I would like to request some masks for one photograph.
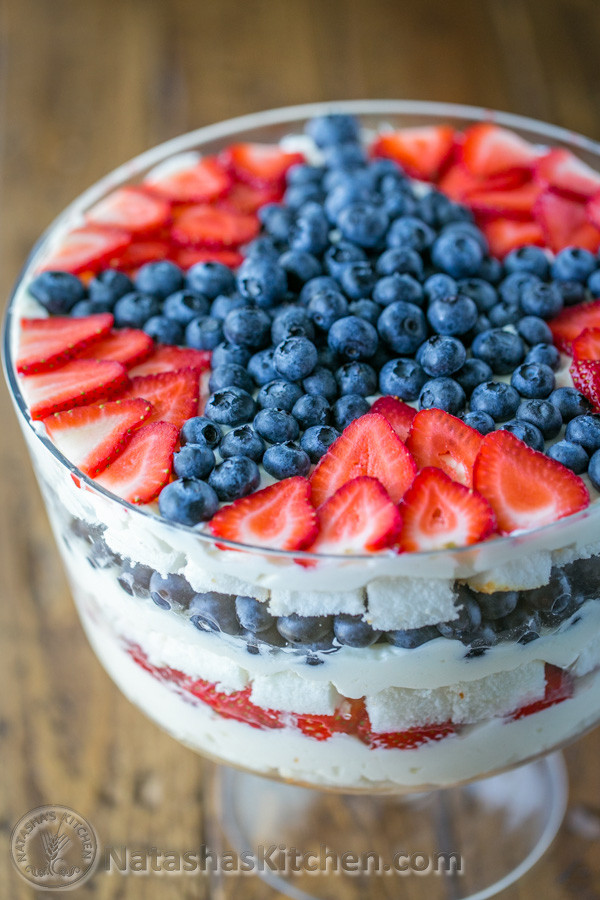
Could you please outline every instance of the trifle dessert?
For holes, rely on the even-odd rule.
[[[439,107],[419,114],[409,105],[387,103],[312,115],[301,109],[266,114],[260,127],[242,120],[189,135],[122,168],[73,205],[40,243],[17,286],[7,320],[5,363],[16,406],[85,630],[102,663],[127,696],[178,739],[204,754],[261,774],[342,791],[416,790],[465,782],[522,762],[573,739],[600,719],[600,506],[600,173],[590,166],[591,144],[575,150],[561,132],[513,118]]]

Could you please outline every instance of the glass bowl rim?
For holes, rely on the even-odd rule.
[[[380,116],[384,125],[386,115],[461,119],[473,123],[487,121],[516,130],[520,130],[593,154],[600,160],[600,143],[577,132],[532,118],[484,107],[446,102],[411,100],[344,100],[320,102],[275,108],[231,118],[195,129],[160,143],[123,163],[103,176],[79,195],[56,216],[36,241],[20,271],[10,293],[3,321],[2,360],[5,377],[18,412],[35,437],[63,468],[103,499],[139,516],[219,548],[267,555],[300,562],[354,562],[406,556],[426,564],[429,559],[449,558],[471,554],[483,547],[519,545],[559,529],[563,523],[575,524],[600,515],[600,501],[580,511],[537,528],[515,532],[471,545],[399,554],[392,550],[360,554],[327,554],[288,550],[236,542],[217,537],[195,526],[189,526],[162,518],[154,512],[123,500],[98,484],[69,461],[48,438],[35,428],[19,385],[12,361],[11,342],[15,300],[23,282],[30,274],[56,232],[73,225],[72,220],[113,189],[176,154],[188,151],[202,151],[202,144],[233,137],[244,131],[302,121],[329,113],[345,113],[361,116]]]

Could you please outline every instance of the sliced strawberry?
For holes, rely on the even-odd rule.
[[[314,539],[318,530],[317,515],[310,501],[310,485],[307,479],[296,476],[283,480],[235,501],[230,505],[222,507],[210,521],[210,529],[215,536],[239,543],[285,550],[298,550],[307,547]]]
[[[594,406],[596,412],[600,412],[600,362],[591,360],[575,360],[570,367],[570,373],[575,387],[591,401]]]
[[[416,410],[395,396],[387,395],[378,398],[373,404],[370,411],[382,414],[390,424],[400,439],[405,443],[410,430],[412,422],[416,414]]]
[[[97,271],[110,259],[124,250],[131,242],[131,237],[129,233],[121,230],[102,228],[95,226],[90,225],[71,230],[45,260],[40,271],[57,270],[67,271],[74,274],[86,271]]]
[[[222,152],[219,158],[222,164],[233,173],[235,177],[241,181],[260,187],[266,186],[281,185],[289,168],[296,164],[304,162],[303,154],[296,152],[287,152],[283,150],[276,144],[246,143],[238,143],[231,145]]]
[[[147,234],[158,230],[167,225],[171,217],[171,208],[168,202],[158,197],[152,195],[138,187],[123,187],[111,192],[88,211],[85,220],[94,225],[119,228],[133,235]]]
[[[571,242],[573,246],[588,250],[593,253],[597,253],[600,248],[600,230],[589,222],[585,222],[575,231],[571,237]]]
[[[218,690],[216,685],[203,680],[197,680],[188,688],[191,694],[205,703],[221,716],[239,721],[256,728],[280,728],[284,727],[286,715],[278,711],[262,708],[251,701],[251,687],[229,693]]]
[[[105,403],[84,406],[53,414],[43,420],[46,429],[53,442],[69,461],[86,474],[93,477],[98,475],[120,454],[135,431],[150,414],[151,405],[143,400],[110,401]]]
[[[169,258],[171,254],[172,248],[170,241],[165,239],[157,239],[153,240],[135,240],[121,252],[115,255],[110,261],[110,267],[118,269],[127,273],[131,272],[135,273],[143,264]]]
[[[545,671],[546,684],[544,698],[521,707],[508,718],[513,720],[520,719],[554,705],[572,697],[574,692],[573,677],[569,672],[551,664],[545,664]]]
[[[543,185],[571,197],[589,199],[600,190],[600,173],[594,170],[569,150],[559,148],[555,148],[540,158],[535,167],[535,177]]]
[[[86,405],[101,399],[106,399],[121,391],[128,380],[127,371],[120,363],[111,361],[85,360],[74,359],[55,371],[24,376],[21,383],[23,394],[30,408],[30,413],[33,419],[42,419],[51,414],[77,406]]]
[[[440,409],[432,408],[422,410],[415,414],[407,441],[407,446],[419,468],[434,466],[442,470],[452,479],[471,488],[473,481],[473,467],[483,439],[482,435],[459,419]]]
[[[454,129],[448,125],[431,125],[421,127],[407,128],[381,133],[375,140],[371,149],[372,155],[385,157],[395,160],[412,177],[428,181],[435,181],[451,153],[454,143]]]
[[[21,319],[21,329],[19,339],[18,357],[16,363],[17,371],[23,374],[30,374],[47,371],[59,367],[87,346],[96,342],[110,331],[113,323],[113,317],[109,312],[80,318],[65,316],[56,316],[44,318]]]
[[[488,538],[495,531],[495,518],[489,503],[479,494],[452,480],[440,468],[426,467],[419,472],[402,500],[400,507],[403,523],[397,547],[404,552],[437,550],[452,547],[464,547]]]
[[[203,157],[196,165],[156,177],[149,176],[144,182],[144,186],[153,192],[175,203],[206,203],[220,198],[230,189],[232,181],[230,176],[215,157]]]
[[[184,369],[194,369],[199,373],[207,370],[210,366],[211,355],[210,351],[206,351],[169,345],[156,345],[155,349],[147,359],[134,367],[130,372],[130,378],[156,374],[163,372],[174,372]]]
[[[399,501],[411,483],[416,472],[416,466],[412,457],[389,423],[381,414],[370,412],[351,422],[319,461],[311,476],[313,502],[319,507],[344,484],[361,475],[378,478],[394,503]]]
[[[261,225],[255,215],[247,215],[206,205],[197,205],[188,208],[176,219],[171,232],[172,239],[176,244],[220,248],[237,247],[250,241],[258,234]]]
[[[486,435],[475,463],[474,476],[474,487],[487,499],[495,513],[500,531],[506,534],[518,529],[528,530],[548,524],[589,506],[589,494],[582,480],[561,464],[529,447],[509,432],[500,430]]]
[[[501,218],[482,223],[481,227],[487,239],[491,255],[502,259],[510,251],[529,244],[541,247],[545,247],[546,241],[544,233],[538,223],[533,221],[517,221]]]
[[[533,208],[534,217],[541,227],[548,245],[554,252],[558,252],[566,247],[576,245],[577,236],[583,229],[587,230],[593,227],[588,223],[585,205],[582,201],[570,199],[557,194],[549,190],[545,190],[538,198]]]
[[[587,328],[572,342],[572,353],[574,360],[593,360],[600,361],[600,327],[594,328]]]
[[[600,299],[579,304],[566,308],[548,323],[551,329],[555,345],[562,351],[570,353],[573,342],[585,329],[594,328],[600,328]]]
[[[327,740],[332,737],[335,732],[333,725],[333,716],[327,715],[307,714],[295,715],[295,725],[304,735],[319,741]]]
[[[405,730],[396,732],[379,733],[371,731],[361,733],[361,739],[372,749],[377,748],[403,750],[416,749],[426,743],[433,741],[438,741],[456,732],[456,727],[450,722],[421,726],[415,726]]]
[[[598,191],[589,201],[586,206],[586,211],[589,221],[596,229],[600,229],[600,191]]]
[[[198,414],[199,388],[198,371],[193,369],[183,369],[176,371],[170,371],[154,374],[134,377],[128,387],[121,395],[121,399],[142,398],[150,402],[153,408],[148,424],[159,422],[173,423],[179,431],[187,419]]]
[[[235,250],[227,249],[218,249],[178,247],[174,246],[171,251],[170,258],[185,271],[193,265],[200,262],[218,262],[231,268],[234,269],[240,266],[244,258],[242,254]]]
[[[472,193],[480,191],[508,191],[518,188],[531,179],[526,170],[517,170],[509,172],[505,172],[486,178],[478,177],[468,170],[464,164],[457,162],[447,169],[439,181],[439,188],[452,199],[463,202],[468,203],[468,199]]]
[[[123,451],[95,480],[100,485],[128,502],[137,504],[148,503],[155,499],[169,480],[171,474],[173,453],[177,444],[179,429],[168,422],[161,421],[144,425],[136,431]]]
[[[121,363],[127,368],[135,366],[150,355],[154,347],[154,343],[151,337],[140,329],[121,328],[113,330],[76,355],[78,359],[94,359],[113,360]],[[82,321],[74,319],[70,321]]]
[[[530,220],[532,207],[542,192],[541,186],[531,180],[517,187],[504,190],[490,190],[484,187],[473,191],[468,194],[466,202],[471,209],[478,215]]]
[[[365,476],[360,476],[342,485],[318,510],[319,532],[317,538],[308,549],[312,552],[337,554],[373,552],[392,546],[399,533],[402,523],[399,512],[378,480]]]
[[[278,186],[257,187],[241,182],[235,182],[227,193],[217,204],[223,208],[246,214],[256,213],[264,204],[280,202],[283,196],[283,190]]]
[[[471,172],[479,177],[486,178],[514,170],[531,169],[539,155],[535,147],[514,132],[490,122],[484,122],[472,126],[465,131],[462,156],[464,163]]]

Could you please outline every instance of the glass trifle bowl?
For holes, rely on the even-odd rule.
[[[454,829],[419,833],[419,850],[431,839],[433,848],[468,850],[481,863],[493,842],[495,860],[454,887],[455,896],[487,896],[509,883],[536,860],[556,833],[565,806],[564,773],[556,758],[538,760],[592,728],[600,718],[600,609],[597,584],[600,567],[600,506],[594,502],[553,522],[463,546],[398,553],[392,546],[377,552],[319,552],[254,545],[212,534],[204,521],[192,527],[166,518],[155,503],[137,504],[123,500],[69,461],[30,410],[16,366],[22,318],[48,315],[27,289],[70,232],[84,224],[88,212],[116,190],[177,170],[178,161],[212,156],[233,145],[281,143],[288,150],[315,151],[303,134],[306,122],[333,110],[358,117],[365,134],[443,124],[459,130],[489,120],[538,147],[567,148],[598,169],[600,147],[583,138],[532,120],[469,107],[398,101],[365,101],[275,110],[204,128],[155,148],[116,170],[71,204],[38,242],[16,286],[6,318],[4,354],[8,382],[84,629],[100,661],[125,695],[175,738],[218,763],[229,764],[218,779],[221,808],[228,835],[237,843],[314,841],[319,824],[327,823],[326,843],[334,840],[336,803],[353,822],[368,822],[359,837],[348,820],[341,830],[351,847],[386,840],[402,819],[409,835],[428,817],[439,824],[441,803]],[[313,880],[300,892],[289,873],[266,873],[276,886],[299,897],[320,893]],[[527,815],[515,816],[515,792],[527,795]],[[571,384],[563,358],[556,384]],[[473,832],[460,830],[466,819],[479,825]],[[499,862],[496,849],[503,838],[507,852]],[[262,802],[270,808],[266,819],[256,813]]]

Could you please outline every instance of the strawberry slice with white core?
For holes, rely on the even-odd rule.
[[[575,360],[570,367],[570,373],[575,387],[592,402],[595,412],[600,412],[600,362],[593,360]]]
[[[538,223],[533,221],[518,221],[501,218],[482,223],[481,227],[487,239],[491,255],[502,258],[511,251],[530,244],[536,246],[543,247],[547,244],[544,233]]]
[[[561,148],[555,148],[540,158],[535,167],[535,177],[540,183],[568,196],[586,199],[593,197],[600,189],[600,174],[585,163],[571,152]]]
[[[196,205],[188,208],[178,215],[171,231],[172,239],[176,244],[219,248],[237,247],[250,241],[259,234],[260,224],[255,215],[244,214],[207,205]]]
[[[590,302],[582,303],[566,308],[548,323],[553,335],[554,344],[562,351],[570,354],[573,342],[582,334],[585,329],[594,328],[600,328],[600,299]]]
[[[574,360],[600,360],[600,327],[594,328],[587,328],[572,342],[572,353]]]
[[[530,169],[539,157],[539,153],[534,146],[514,132],[493,123],[479,123],[468,128],[464,133],[464,142],[462,150],[462,159],[467,168],[478,177],[487,178],[499,174],[519,169]]]
[[[530,220],[532,207],[544,189],[534,182],[530,181],[518,187],[502,190],[488,190],[484,185],[481,189],[475,190],[468,195],[467,204],[477,215],[490,217],[506,217],[510,219],[519,219]]]
[[[399,501],[411,483],[416,472],[416,465],[411,455],[390,424],[380,413],[369,412],[351,422],[319,461],[311,477],[313,502],[319,507],[344,484],[361,475],[377,478],[383,486],[394,503]]]
[[[247,214],[255,213],[264,205],[268,203],[279,203],[282,199],[282,189],[278,186],[255,187],[241,182],[236,182],[224,197],[218,203],[220,207]]]
[[[147,359],[134,367],[130,372],[130,377],[146,376],[163,372],[174,372],[184,369],[193,369],[200,373],[210,368],[211,352],[207,351],[164,344],[165,345],[156,345],[155,349]]]
[[[171,208],[168,202],[158,197],[152,195],[140,188],[132,187],[124,187],[111,192],[88,211],[86,215],[86,221],[95,225],[118,228],[128,232],[133,235],[146,234],[160,229],[167,225],[171,217]]]
[[[131,235],[127,232],[115,229],[101,228],[97,226],[90,225],[71,230],[49,256],[45,258],[40,271],[48,271],[61,270],[76,274],[85,271],[97,271],[111,258],[125,249],[131,242]]]
[[[100,485],[128,502],[136,504],[148,503],[155,499],[169,480],[171,474],[173,453],[178,439],[178,429],[172,424],[165,422],[144,425],[135,432],[126,447],[111,465],[95,480]]]
[[[283,550],[301,550],[312,542],[318,531],[317,514],[310,501],[310,483],[299,475],[278,482],[221,508],[210,522],[210,529],[214,535],[237,543]]]
[[[80,318],[65,316],[56,316],[44,318],[22,318],[19,339],[18,357],[16,363],[17,371],[23,374],[30,374],[47,371],[59,367],[75,356],[88,345],[95,343],[110,331],[113,323],[113,317],[109,312]]]
[[[476,430],[467,425],[463,421],[440,409],[432,408],[421,410],[415,415],[407,442],[407,447],[419,468],[434,466],[442,470],[452,479],[468,487],[473,485],[473,468],[483,440],[482,435]]]
[[[131,243],[121,252],[110,259],[110,267],[128,273],[134,273],[144,264],[170,258],[173,250],[170,241],[163,239],[156,239],[152,240],[135,240]]]
[[[564,466],[541,453],[532,449],[509,432],[500,430],[485,435],[474,469],[474,487],[487,499],[495,513],[499,530],[505,534],[517,530],[531,530],[553,522],[587,507],[589,503],[589,494],[583,481]]]
[[[219,155],[220,162],[233,173],[236,179],[258,187],[275,186],[283,184],[287,171],[294,165],[304,163],[304,155],[298,152],[286,152],[275,144],[249,143],[237,143],[229,146]]]
[[[229,249],[177,247],[172,248],[170,258],[186,272],[192,266],[200,262],[218,262],[230,268],[238,268],[244,260],[243,255],[236,250]]]
[[[391,501],[386,491],[377,479],[365,476],[360,476],[341,486],[317,511],[319,523],[319,533],[313,544],[308,548],[310,552],[325,554],[352,554],[378,551],[393,545],[400,531],[402,520],[398,509]]]
[[[403,523],[398,542],[399,549],[406,552],[425,551],[467,546],[488,538],[495,531],[495,518],[489,503],[479,494],[454,481],[438,468],[426,467],[419,472],[404,497],[399,507]]]
[[[541,227],[546,238],[547,244],[555,253],[569,246],[581,246],[586,231],[594,230],[588,221],[585,204],[580,200],[574,200],[557,194],[547,189],[538,198],[533,207],[534,217]]]
[[[447,125],[432,125],[428,126],[402,129],[382,133],[376,139],[371,149],[373,155],[386,157],[395,160],[412,177],[429,181],[435,181],[449,157],[454,145],[454,129]]]
[[[140,329],[122,328],[113,330],[77,354],[77,359],[94,359],[113,360],[121,363],[128,368],[136,365],[149,356],[155,346],[151,337]],[[70,321],[82,321],[76,319]]]
[[[184,168],[154,177],[150,176],[144,181],[144,187],[174,203],[206,203],[216,200],[224,195],[230,189],[232,182],[230,175],[214,157],[204,157],[193,166]]]
[[[137,400],[111,401],[101,404],[88,405],[53,414],[43,420],[47,432],[56,446],[64,455],[71,462],[84,473],[93,477],[99,474],[120,454],[135,431],[150,414],[151,405],[142,399]]]
[[[133,378],[130,385],[121,396],[122,399],[142,398],[151,403],[153,408],[148,424],[161,421],[175,425],[179,431],[187,419],[198,414],[199,388],[199,380],[198,371],[191,369],[183,369],[178,371],[147,375]]]
[[[74,359],[55,371],[23,376],[21,383],[22,391],[34,420],[42,419],[51,414],[77,406],[86,405],[101,399],[107,399],[122,390],[128,380],[127,371],[123,365],[117,362],[100,360],[82,360]]]
[[[441,177],[438,187],[452,199],[468,204],[470,195],[478,191],[508,191],[518,188],[531,179],[528,170],[516,170],[508,172],[504,172],[488,177],[479,177],[475,175],[461,162],[457,162],[449,167]]]
[[[372,405],[370,412],[376,412],[384,416],[400,439],[405,443],[408,436],[414,418],[417,413],[416,409],[413,408],[397,397],[391,395],[387,395],[378,398]]]

